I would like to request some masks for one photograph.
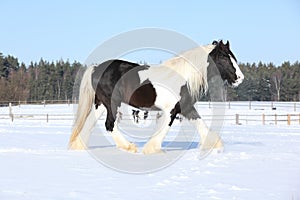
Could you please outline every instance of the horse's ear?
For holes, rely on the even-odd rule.
[[[227,48],[228,46],[228,50],[230,46],[228,39],[225,45]]]
[[[212,43],[212,45],[218,45],[218,43],[215,39]]]

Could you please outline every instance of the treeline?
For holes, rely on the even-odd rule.
[[[237,89],[228,88],[227,96],[227,100],[254,101],[300,101],[300,64],[298,61],[292,64],[289,62],[283,62],[280,66],[276,66],[271,63],[265,64],[261,62],[257,64],[254,63],[252,64],[247,63],[247,64],[240,63],[239,65],[241,69],[245,76],[243,83],[239,85]]]
[[[32,101],[55,100],[65,100],[72,99],[73,89],[74,84],[77,72],[82,65],[78,62],[72,62],[60,60],[55,62],[49,62],[42,59],[38,62],[32,62],[27,66],[23,63],[19,63],[18,59],[12,56],[4,56],[0,53],[0,102],[21,101]]]
[[[5,56],[0,52],[0,102],[21,101],[65,100],[72,99],[75,81],[78,70],[84,66],[78,62],[69,63],[71,62],[61,60],[54,62],[49,62],[42,59],[38,62],[32,62],[27,66],[23,63],[19,63],[18,59],[12,56]],[[292,64],[289,62],[284,62],[281,66],[276,66],[271,63],[265,64],[260,62],[257,64],[246,64],[240,63],[239,65],[245,76],[244,82],[237,88],[227,88],[227,93],[226,97],[227,101],[300,101],[300,63],[296,62]]]

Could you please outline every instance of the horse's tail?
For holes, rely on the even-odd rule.
[[[73,142],[74,142],[81,131],[90,112],[94,101],[95,96],[95,92],[92,85],[92,74],[94,70],[94,69],[93,65],[92,67],[88,67],[84,73],[80,86],[79,99],[76,116],[72,131],[72,134],[70,138],[69,144],[70,148]]]

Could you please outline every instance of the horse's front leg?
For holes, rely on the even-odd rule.
[[[192,107],[188,109],[188,112],[184,113],[184,115],[195,128],[200,135],[201,138],[200,145],[201,143],[200,150],[206,151],[209,151],[214,149],[222,151],[223,149],[223,142],[218,133],[215,132],[209,129],[194,107]]]
[[[222,151],[223,149],[223,142],[219,134],[209,129],[205,123],[201,118],[196,119],[190,120],[191,124],[195,125],[194,126],[197,130],[200,135],[201,139],[201,143],[200,150],[208,151],[214,149]]]
[[[157,128],[158,126],[158,128],[154,135],[151,138],[144,146],[142,152],[145,154],[161,153],[162,152],[161,147],[161,145],[164,139],[170,128],[170,124],[169,126],[170,120],[170,116],[168,115],[170,112],[165,110],[164,109],[163,114],[158,120]]]

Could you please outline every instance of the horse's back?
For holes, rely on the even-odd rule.
[[[92,76],[93,87],[94,87],[96,94],[95,103],[100,105],[102,103],[108,101],[117,100],[119,104],[119,102],[123,102],[136,107],[149,107],[153,106],[156,98],[156,94],[155,90],[153,86],[149,81],[140,79],[139,74],[140,71],[148,70],[151,67],[147,65],[139,65],[139,64],[121,60],[110,60],[102,63],[94,68],[94,72]]]
[[[92,81],[94,89],[96,89],[99,84],[102,83],[109,83],[111,84],[116,83],[120,80],[122,76],[130,71],[134,70],[143,70],[149,68],[149,66],[143,65],[139,65],[139,64],[126,61],[122,60],[114,59],[113,60],[109,60],[102,63],[97,66],[94,67],[94,71],[92,75]]]

